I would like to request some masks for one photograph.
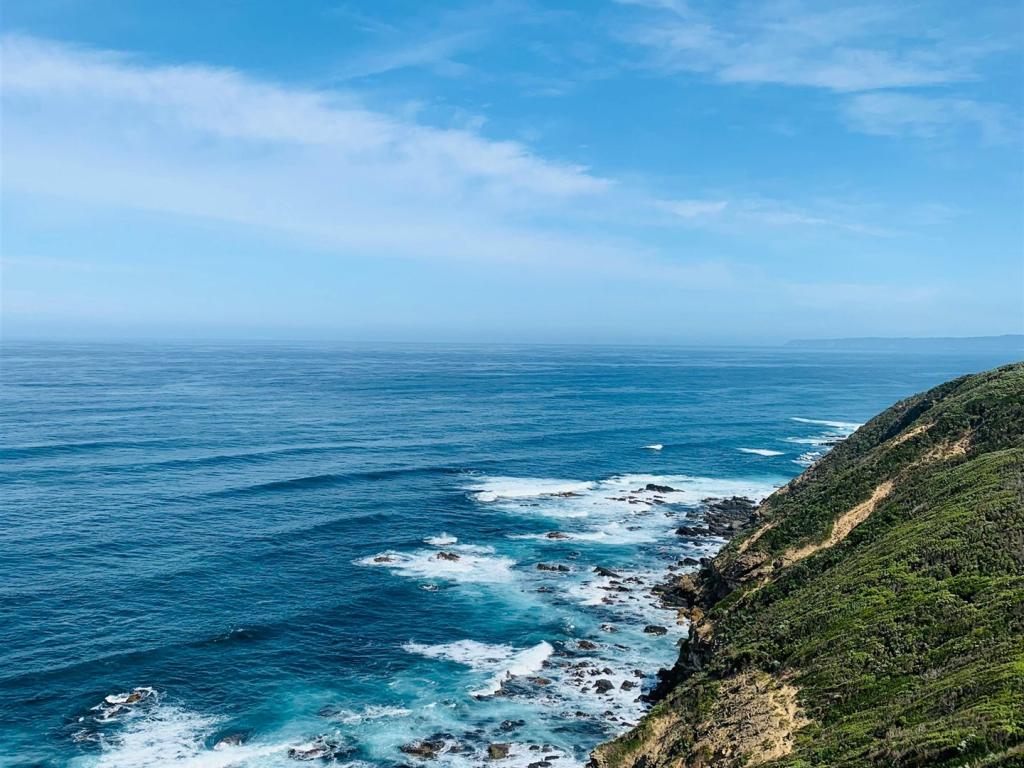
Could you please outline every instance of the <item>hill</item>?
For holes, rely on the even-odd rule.
[[[695,574],[678,577],[664,588],[665,599],[679,606],[692,624],[678,661],[654,695],[660,700],[636,729],[594,751],[598,768],[785,766],[1024,766],[1024,363],[988,372],[960,378],[898,403],[870,421],[816,465],[768,498],[759,511],[756,523]]]

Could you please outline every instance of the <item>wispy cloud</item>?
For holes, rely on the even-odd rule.
[[[568,214],[576,201],[606,194],[614,184],[579,165],[543,158],[519,142],[489,139],[466,128],[439,128],[366,108],[353,95],[293,88],[256,80],[233,71],[199,66],[145,66],[121,54],[83,50],[29,38],[9,37],[3,41],[5,187],[96,202],[245,222],[299,232],[339,247],[413,255],[429,253],[471,258],[531,258],[543,253],[580,250],[581,243],[524,222],[536,215]]]
[[[1015,41],[999,35],[999,9],[991,9],[983,33],[967,24],[943,25],[944,15],[917,4],[810,3],[803,0],[771,0],[741,5],[679,0],[616,0],[635,14],[619,35],[625,42],[646,52],[644,65],[667,74],[699,76],[723,84],[778,86],[821,90],[836,95],[840,115],[848,128],[868,134],[938,139],[969,129],[989,143],[1003,142],[1018,129],[1009,107],[962,95],[983,78],[983,66],[995,55],[1018,49]]]
[[[658,201],[658,207],[684,219],[694,220],[712,217],[723,212],[729,204],[726,200],[712,200],[686,199],[684,200],[670,200]]]
[[[426,67],[438,75],[457,76],[467,71],[467,66],[455,59],[458,54],[477,47],[484,41],[485,36],[481,30],[466,30],[413,40],[407,40],[384,50],[370,52],[357,57],[343,66],[337,74],[336,79],[343,81],[411,68]]]
[[[899,35],[902,28],[901,12],[897,7],[830,4],[825,6],[786,2],[774,2],[718,14],[679,2],[632,2],[650,7],[655,18],[634,24],[625,35],[627,41],[644,46],[651,52],[651,64],[663,70],[706,74],[722,82],[814,87],[843,92],[944,84],[972,78],[972,64],[980,52],[916,35]]]
[[[861,222],[842,209],[850,207],[823,203],[813,208],[791,202],[759,198],[749,199],[704,199],[660,200],[653,203],[656,207],[677,217],[688,226],[705,227],[722,230],[737,231],[754,227],[772,228],[831,229],[859,235],[878,237],[894,234],[885,228]]]
[[[922,138],[948,138],[963,131],[976,132],[985,142],[998,143],[1013,140],[1020,135],[1020,125],[1004,105],[983,103],[969,99],[902,93],[868,93],[856,95],[845,103],[843,111],[846,118],[855,129],[868,134],[892,136],[910,136]]]

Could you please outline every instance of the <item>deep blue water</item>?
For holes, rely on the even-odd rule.
[[[0,763],[25,766],[299,765],[287,750],[319,741],[337,747],[339,763],[414,764],[397,746],[440,732],[448,734],[442,764],[478,765],[488,742],[513,743],[509,767],[535,761],[543,743],[568,767],[640,714],[636,698],[658,667],[672,662],[681,627],[647,598],[645,588],[681,557],[713,552],[715,540],[685,540],[672,532],[705,496],[766,493],[801,470],[800,456],[902,397],[952,377],[1005,362],[994,358],[725,350],[441,346],[6,344],[3,350],[0,540]],[[143,686],[156,692],[121,708],[103,701]],[[614,568],[629,591],[617,591],[593,566]],[[640,490],[650,481],[677,489],[658,498]],[[645,622],[666,625],[665,637],[642,633]],[[611,679],[614,693],[593,691],[595,679]],[[241,734],[241,744],[213,748],[227,734]],[[566,566],[570,572],[538,571],[537,562]]]

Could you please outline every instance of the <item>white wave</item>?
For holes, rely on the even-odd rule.
[[[433,546],[440,547],[453,545],[457,543],[458,541],[457,537],[449,535],[445,531],[438,536],[425,538],[424,543]]]
[[[862,423],[834,420],[825,420],[811,419],[799,417],[791,417],[791,420],[801,423],[820,425],[849,430],[855,430],[864,425]]]
[[[620,517],[626,503],[636,512],[646,511],[659,500],[681,504],[697,504],[705,498],[740,495],[759,501],[783,484],[782,480],[736,480],[679,475],[628,474],[593,482],[585,482],[528,478],[519,480],[506,477],[483,479],[472,488],[479,489],[477,499],[486,503],[497,501],[506,509],[517,509],[553,517],[585,517],[611,513]],[[667,491],[647,490],[647,484],[671,489]]]
[[[388,551],[357,560],[358,565],[384,567],[400,575],[416,578],[433,579],[444,579],[458,582],[479,583],[500,583],[512,581],[514,577],[512,570],[516,562],[508,557],[493,555],[493,548],[468,545],[454,545],[440,551],[435,549],[410,552]]]
[[[538,762],[546,762],[559,768],[584,768],[588,764],[577,760],[571,752],[551,747],[545,747],[545,751],[539,751],[539,745],[522,742],[504,742],[509,744],[509,751],[507,756],[496,762],[490,759],[484,750],[463,750],[443,752],[432,761],[449,768],[476,768],[492,764],[499,765],[503,768],[526,768]]]
[[[489,503],[501,500],[513,500],[584,493],[593,487],[593,483],[563,479],[499,477],[489,477],[469,485],[467,489],[474,493],[474,497],[480,502]]]
[[[659,520],[657,526],[630,525],[628,521],[613,521],[602,526],[574,533],[568,536],[572,540],[586,541],[590,543],[616,545],[648,543],[668,536],[672,532]]]
[[[378,705],[371,705],[360,711],[344,710],[337,713],[332,719],[344,724],[354,724],[374,720],[405,717],[412,714],[412,710],[401,707]]]
[[[664,448],[663,444],[652,444],[643,446],[643,448],[656,451],[660,451]]]
[[[217,750],[206,746],[222,722],[221,718],[200,714],[175,705],[160,704],[144,710],[135,710],[124,718],[118,731],[104,736],[100,741],[101,751],[98,756],[85,757],[72,761],[71,765],[94,768],[159,768],[169,766],[184,768],[225,768],[262,763],[264,758],[278,756],[283,760],[292,743],[260,744],[222,744]]]
[[[519,650],[507,645],[487,644],[472,640],[461,640],[439,645],[427,645],[408,643],[402,647],[405,651],[432,658],[449,660],[469,667],[474,670],[490,673],[491,677],[483,688],[471,691],[471,695],[479,697],[491,696],[499,692],[504,682],[514,677],[537,673],[555,650],[548,642],[543,641],[529,648]]]
[[[683,504],[696,504],[709,497],[745,496],[759,502],[784,483],[780,480],[726,479],[681,475],[662,475],[629,474],[610,478],[599,483],[597,492],[634,492],[634,497],[652,501],[658,496],[668,502]],[[648,484],[672,489],[664,492],[646,490]]]
[[[810,451],[802,454],[792,461],[800,466],[809,467],[825,455],[823,451]]]
[[[785,452],[770,449],[750,448],[739,448],[738,451],[765,457],[770,457],[783,455]]]

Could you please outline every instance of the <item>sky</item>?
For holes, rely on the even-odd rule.
[[[7,339],[214,338],[477,342],[771,344],[794,338],[985,335],[1024,332],[1024,7],[1018,2],[749,2],[665,0],[441,2],[222,0],[4,0],[0,46],[2,186],[2,336]]]

